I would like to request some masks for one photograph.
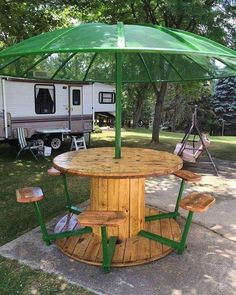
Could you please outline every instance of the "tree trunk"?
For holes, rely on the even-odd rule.
[[[141,115],[143,104],[144,101],[142,96],[139,95],[138,94],[136,107],[133,114],[133,128],[136,128],[138,126],[138,122],[141,118]]]
[[[174,104],[173,111],[175,112],[173,112],[171,128],[171,132],[176,132],[176,128],[177,114],[179,107],[180,94],[180,90],[179,85],[175,85],[175,93]]]
[[[156,97],[155,110],[153,123],[152,138],[151,142],[152,144],[156,144],[160,142],[159,136],[160,130],[161,120],[161,116],[164,99],[166,93],[167,87],[167,82],[165,82],[161,83],[161,84],[159,92],[156,86],[155,89],[155,93]]]

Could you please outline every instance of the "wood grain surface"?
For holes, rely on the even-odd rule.
[[[162,244],[140,236],[135,236],[124,240],[120,240],[116,245],[112,262],[112,266],[121,267],[137,265],[147,263],[162,258],[174,250],[167,246],[163,246]],[[57,245],[64,254],[76,260],[95,265],[101,265],[102,261],[102,253],[101,238],[97,235],[93,233],[89,233],[76,237],[76,236],[61,240],[56,241]],[[161,235],[161,236],[170,238],[179,242],[181,233],[179,226],[174,219],[167,219],[164,221],[160,221],[160,220],[145,222],[145,230]],[[77,215],[71,215],[68,220],[67,216],[61,219],[55,229],[56,232],[61,232],[70,228],[79,229],[79,223],[75,228],[74,225],[77,221]],[[146,206],[145,211],[146,216],[152,215],[160,213],[157,209]]]
[[[110,147],[105,147],[103,148],[95,148],[84,150],[68,152],[60,155],[54,158],[53,163],[54,167],[64,173],[74,174],[84,176],[118,178],[136,177],[138,178],[142,177],[168,175],[182,168],[183,163],[180,157],[170,153],[151,149],[133,148],[122,148],[122,159],[114,159],[114,148]]]

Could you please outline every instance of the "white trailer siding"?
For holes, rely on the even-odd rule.
[[[115,104],[103,104],[99,103],[99,93],[102,92],[114,92],[115,94],[115,87],[112,85],[108,85],[97,83],[95,83],[94,86],[94,112],[107,112],[113,114],[115,113]]]
[[[6,105],[10,125],[9,132],[12,138],[16,137],[16,128],[21,127],[27,129],[27,138],[37,133],[37,130],[53,129],[70,129],[72,133],[84,133],[91,132],[93,129],[94,112],[109,112],[114,114],[115,110],[115,104],[99,104],[99,92],[114,92],[114,86],[97,83],[93,84],[81,84],[46,81],[41,81],[17,79],[9,78],[5,80]],[[44,89],[48,87],[53,94],[53,86],[55,90],[55,112],[47,114],[41,113],[36,114],[35,97],[35,89],[42,88]],[[81,106],[73,105],[73,101],[71,95],[71,89],[80,89],[81,101]],[[0,111],[3,112],[3,93],[2,84],[0,84]],[[4,131],[0,130],[0,134],[4,135]]]

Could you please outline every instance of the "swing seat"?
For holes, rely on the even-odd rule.
[[[187,144],[184,145],[184,148],[181,154],[179,154],[180,151],[182,147],[182,143],[178,143],[175,148],[174,153],[175,154],[180,156],[183,160],[184,161],[192,163],[196,163],[197,160],[200,156],[204,150],[204,147],[200,139],[194,146]],[[210,140],[208,138],[206,134],[202,134],[202,139],[207,149],[210,144]]]

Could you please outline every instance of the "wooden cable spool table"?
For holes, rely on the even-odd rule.
[[[127,266],[141,264],[158,259],[166,255],[172,251],[170,247],[162,245],[144,238],[136,235],[143,229],[148,230],[176,240],[180,239],[180,230],[178,225],[174,219],[168,219],[145,222],[145,215],[158,214],[158,210],[147,206],[145,208],[145,178],[153,176],[161,176],[170,174],[177,171],[182,168],[183,163],[180,157],[169,153],[150,149],[134,148],[122,148],[122,159],[114,159],[114,148],[108,147],[77,151],[69,152],[56,156],[53,162],[54,167],[64,173],[82,176],[91,177],[90,205],[90,210],[113,211],[123,211],[126,215],[126,220],[124,224],[118,228],[109,228],[108,232],[108,236],[114,235],[118,237],[118,241],[113,259],[112,266]],[[92,264],[100,265],[102,260],[101,254],[100,231],[99,227],[93,226],[93,233],[85,234],[79,237],[72,237],[57,242],[60,249],[67,255],[81,261]],[[63,217],[56,226],[55,231],[58,232],[78,227],[76,215],[71,214],[70,220],[68,222],[68,216]]]

